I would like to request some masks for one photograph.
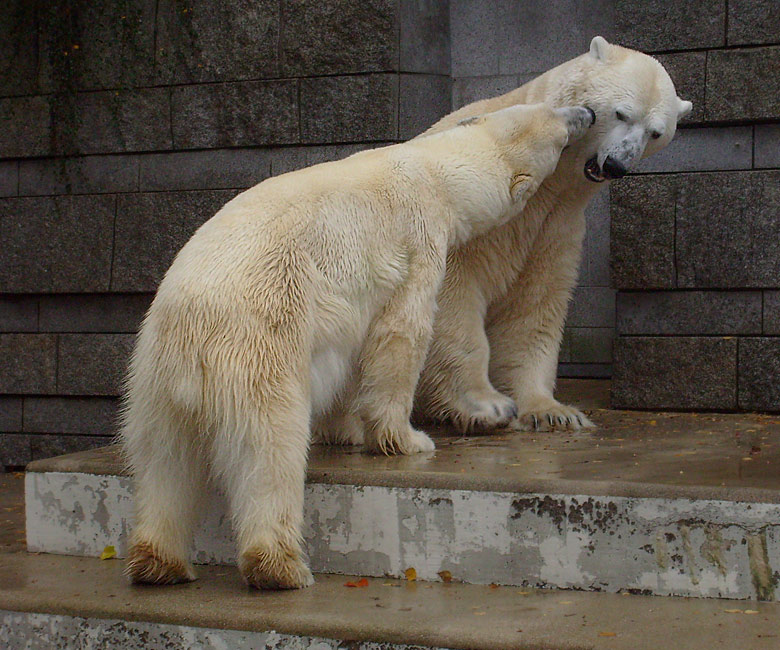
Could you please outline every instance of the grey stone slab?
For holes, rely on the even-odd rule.
[[[375,147],[377,143],[369,144],[332,145],[316,146],[304,146],[277,148],[270,151],[271,173],[274,176],[317,164],[342,159],[360,151]]]
[[[19,162],[19,194],[25,196],[64,194],[75,193],[79,194],[138,191],[139,163],[137,156],[120,155],[98,156],[25,160]]]
[[[570,362],[578,364],[607,364],[612,362],[612,355],[613,341],[615,337],[615,330],[610,327],[571,327],[570,332]]]
[[[281,71],[284,76],[304,76],[369,72],[397,71],[399,64],[399,30],[398,3],[394,0],[364,0],[358,3],[351,0],[332,0],[328,2],[312,2],[308,0],[282,0],[283,25],[280,39]]]
[[[299,139],[298,108],[298,82],[294,80],[261,81],[182,86],[172,88],[172,129],[175,148],[211,148],[296,143]]]
[[[665,67],[673,82],[678,96],[693,103],[693,110],[681,120],[681,124],[699,123],[705,120],[705,88],[707,57],[707,53],[702,51],[696,52],[683,52],[658,55],[654,57]]]
[[[22,398],[18,397],[0,396],[0,432],[18,432],[22,430]]]
[[[577,287],[570,305],[566,324],[571,327],[614,327],[615,321],[615,289],[603,287]]]
[[[59,339],[57,377],[57,393],[62,395],[105,396],[116,396],[120,394],[121,387],[135,339],[135,335],[127,334],[60,334]]]
[[[199,226],[217,212],[237,192],[225,190],[194,192],[162,192],[119,195],[117,201],[116,240],[111,282],[111,290],[121,292],[149,292],[155,290],[178,250],[185,244]]]
[[[735,127],[688,128],[679,130],[670,144],[664,149],[650,157],[641,161],[636,171],[641,173],[656,172],[676,172],[747,169],[752,168],[753,148],[753,127],[749,126]]]
[[[0,163],[0,197],[16,196],[18,192],[18,167],[19,165],[17,161],[4,161]]]
[[[662,51],[720,47],[725,45],[726,21],[726,0],[701,0],[694,2],[668,2],[664,0],[617,0],[615,7],[615,27],[622,45],[643,51]]]
[[[449,77],[440,75],[410,74],[401,74],[400,83],[399,116],[399,136],[401,140],[408,140],[418,135],[451,111],[451,85]]]
[[[780,125],[756,125],[754,128],[754,166],[757,168],[776,168],[780,167]]]
[[[106,291],[108,287],[111,265],[115,204],[115,197],[108,195],[104,196],[85,195],[39,198],[14,198],[0,200],[0,209],[3,216],[0,220],[0,239],[3,243],[3,263],[0,267],[0,292],[14,293],[71,292]]]
[[[83,90],[102,89],[150,85],[154,82],[155,0],[115,0],[107,3],[88,0],[62,0],[43,4],[44,11],[39,11],[40,83],[43,90],[50,91],[67,87]]]
[[[463,77],[452,80],[452,109],[455,110],[476,101],[498,96],[506,93],[519,87],[518,75],[495,75],[493,76],[471,77]]]
[[[38,332],[38,306],[39,300],[37,296],[31,296],[0,294],[0,331],[7,332]]]
[[[617,33],[615,22],[619,11],[614,0],[596,0],[586,3],[575,0],[556,0],[552,2],[544,0],[526,0],[522,2],[509,2],[506,10],[499,18],[498,30],[494,38],[498,39],[498,74],[536,75],[587,52],[592,37],[599,34],[610,40],[614,40]],[[492,10],[492,3],[485,3],[487,10]]]
[[[676,211],[676,260],[678,287],[683,288],[776,288],[780,277],[780,220],[777,215],[780,204],[780,171],[748,171],[680,175]]]
[[[621,336],[615,339],[612,393],[611,403],[613,408],[662,409],[734,409],[737,405],[737,339],[709,337],[633,337]]]
[[[0,334],[0,393],[15,394],[36,394],[56,392],[56,360],[57,340],[55,335],[10,333],[11,334]]]
[[[79,154],[114,153],[166,149],[172,148],[171,125],[170,88],[141,88],[79,93],[72,98],[72,124],[65,118],[57,122],[58,153]],[[70,110],[66,105],[61,110]]]
[[[37,79],[38,47],[34,35],[36,31],[36,4],[26,0],[7,0],[0,12],[0,96],[9,95],[30,95],[38,92]]]
[[[184,3],[173,0],[159,0],[157,19],[157,78],[160,83],[193,83],[207,81],[229,81],[275,77],[279,75],[278,49],[281,13],[279,0],[227,0],[217,3],[206,0],[196,0]]]
[[[45,332],[99,332],[132,333],[136,332],[153,298],[153,294],[80,294],[40,296],[39,329]]]
[[[49,97],[41,96],[11,97],[0,99],[0,123],[3,127],[0,131],[0,158],[29,157],[50,155],[52,146],[52,119],[50,101]]]
[[[761,44],[779,43],[780,39],[780,4],[774,0],[728,0],[728,23],[727,44],[732,45]]]
[[[707,62],[706,93],[706,116],[708,120],[759,120],[780,118],[780,76],[776,73],[780,66],[780,46],[721,50],[709,52]]]
[[[30,436],[22,434],[6,433],[0,433],[0,464],[4,467],[23,467],[33,459],[31,452]]]
[[[590,286],[599,287],[608,287],[612,286],[610,274],[610,219],[609,190],[605,188],[596,194],[585,210],[586,220],[586,230],[588,277]]]
[[[759,291],[667,291],[663,292],[619,292],[617,298],[617,330],[622,335],[738,335],[760,334],[762,326],[762,297]]]
[[[323,143],[394,140],[398,138],[398,74],[368,74],[363,75],[311,78],[301,80],[301,138],[304,143]]]
[[[24,416],[23,431],[27,433],[72,434],[113,436],[116,432],[116,426],[118,414],[118,400],[105,398],[27,397],[24,402]]]
[[[780,335],[780,291],[763,291],[763,334]]]
[[[739,343],[739,408],[750,410],[779,412],[780,408],[780,355],[780,337],[759,337],[755,338],[740,338]]]
[[[610,192],[611,244],[611,267],[614,286],[621,289],[636,289],[671,288],[675,287],[675,199],[677,191],[675,177],[671,176],[640,176],[627,178],[612,184]]]
[[[401,0],[399,9],[400,13],[400,71],[405,72],[414,72],[440,74],[448,74],[450,70],[450,0]]]
[[[499,75],[499,61],[501,53],[501,46],[499,37],[501,26],[511,8],[511,3],[507,0],[500,0],[490,3],[469,0],[450,0],[451,58],[451,72],[454,77],[491,76]]]
[[[94,449],[110,444],[113,439],[109,436],[56,435],[40,434],[29,435],[30,453],[30,461],[54,457],[65,454]]]
[[[145,155],[140,159],[140,190],[145,191],[234,188],[245,188],[255,185],[270,175],[270,155],[268,149],[227,149],[165,153]]]

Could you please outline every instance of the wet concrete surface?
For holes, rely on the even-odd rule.
[[[246,589],[233,567],[199,567],[199,581],[170,587],[130,587],[123,577],[120,561],[0,552],[0,610],[41,612],[64,615],[152,622],[235,630],[275,630],[281,633],[354,641],[368,640],[383,643],[405,643],[436,647],[486,649],[676,648],[777,648],[780,643],[780,606],[752,601],[700,600],[457,584],[410,582],[382,578],[368,579],[366,587],[346,587],[347,582],[357,583],[357,577],[318,575],[314,587],[294,592],[259,592]]]
[[[311,482],[523,492],[658,497],[683,497],[780,503],[780,415],[619,411],[607,409],[609,382],[597,380],[563,380],[558,395],[562,401],[580,405],[597,425],[596,429],[575,432],[558,430],[533,432],[501,431],[491,435],[462,437],[445,427],[428,428],[438,445],[435,452],[407,457],[381,457],[365,455],[359,448],[312,447],[307,480]],[[124,474],[115,447],[31,463],[27,471],[78,471],[102,474]]]

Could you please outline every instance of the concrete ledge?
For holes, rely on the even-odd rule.
[[[122,576],[119,561],[18,554],[0,554],[0,642],[7,639],[6,648],[33,632],[45,632],[53,648],[57,639],[71,641],[78,634],[94,639],[90,632],[110,632],[114,636],[102,637],[123,643],[110,646],[121,649],[138,647],[138,631],[204,634],[213,630],[230,630],[261,634],[313,638],[326,645],[232,645],[236,647],[330,649],[329,640],[349,641],[362,650],[378,650],[386,644],[410,644],[417,648],[441,647],[476,650],[570,650],[586,648],[632,650],[650,648],[775,649],[780,613],[776,604],[750,602],[692,601],[684,599],[526,589],[372,579],[365,588],[346,588],[343,583],[354,578],[319,575],[313,588],[292,592],[249,592],[232,569],[204,566],[196,583],[160,588],[130,587]],[[231,641],[244,638],[250,642],[264,637],[247,634],[226,636]],[[225,634],[214,634],[212,648]],[[183,626],[172,630],[161,626]]]

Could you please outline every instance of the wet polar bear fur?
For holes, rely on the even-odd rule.
[[[593,112],[581,106],[555,109],[542,105],[509,107],[427,138],[362,153],[267,180],[233,199],[194,234],[166,273],[140,331],[129,374],[121,436],[136,486],[136,518],[128,561],[128,574],[134,582],[173,583],[195,578],[189,557],[192,533],[209,481],[225,488],[238,541],[240,571],[249,585],[259,588],[298,588],[313,582],[301,549],[304,480],[312,419],[320,418],[341,391],[349,391],[363,425],[369,451],[406,454],[434,450],[432,440],[409,424],[413,395],[432,331],[436,295],[444,275],[447,250],[493,227],[528,199],[556,165],[566,143],[582,136],[593,121]]]
[[[692,109],[691,103],[678,98],[671,80],[659,62],[644,54],[612,44],[597,35],[588,52],[553,69],[503,96],[472,103],[443,118],[421,137],[442,131],[469,117],[514,105],[544,102],[554,107],[576,104],[591,107],[597,115],[595,126],[564,152],[557,167],[526,205],[510,205],[505,224],[449,252],[446,276],[440,293],[432,343],[416,393],[415,419],[449,420],[464,431],[510,426],[520,429],[576,429],[593,424],[578,409],[559,403],[553,396],[566,311],[577,279],[585,226],[584,209],[604,181],[622,176],[638,160],[660,150],[672,140],[679,119]],[[342,428],[350,427],[347,417]]]

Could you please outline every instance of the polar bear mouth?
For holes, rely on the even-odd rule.
[[[593,182],[600,183],[605,181],[607,177],[600,167],[597,160],[597,156],[593,155],[585,164],[584,169],[584,174],[587,179]]]

